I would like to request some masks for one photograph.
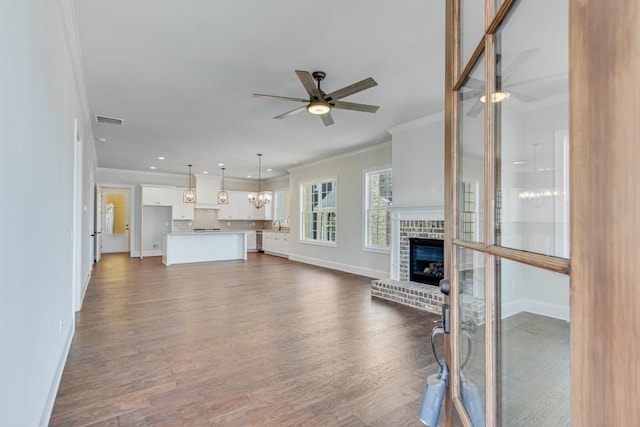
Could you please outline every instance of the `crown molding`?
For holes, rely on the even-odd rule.
[[[60,16],[70,60],[80,109],[82,118],[83,125],[82,134],[88,137],[83,139],[92,150],[93,164],[94,168],[98,169],[97,154],[91,122],[91,117],[88,100],[79,39],[76,22],[76,15],[73,0],[57,0],[58,9]]]

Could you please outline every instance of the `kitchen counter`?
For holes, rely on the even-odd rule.
[[[181,232],[164,233],[162,236],[162,262],[167,266],[172,264],[213,261],[247,259],[247,237],[246,232],[214,231],[179,231]]]

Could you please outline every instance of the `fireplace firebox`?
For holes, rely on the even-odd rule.
[[[419,238],[409,238],[410,249],[409,276],[410,281],[434,285],[438,286],[441,279],[444,279],[444,254],[443,247],[444,241],[442,240]]]

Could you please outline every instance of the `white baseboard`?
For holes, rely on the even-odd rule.
[[[64,347],[59,359],[55,374],[41,415],[39,426],[44,427],[48,426],[61,380],[64,369],[69,353],[75,330],[75,319],[69,328]]]
[[[540,301],[531,299],[522,298],[502,305],[502,319],[510,317],[521,312],[526,312],[552,318],[568,321],[570,320],[570,310],[568,306]]]
[[[389,279],[389,272],[362,267],[339,263],[316,258],[290,254],[289,257],[290,260],[323,267],[345,272],[378,279]]]
[[[501,319],[505,319],[512,316],[524,311],[522,305],[522,298],[505,304],[502,304],[501,309]]]
[[[85,278],[85,279],[82,285],[80,302],[79,306],[76,311],[80,311],[86,294],[91,277],[91,271]]]
[[[144,251],[143,252],[143,256],[146,257],[158,256],[162,256],[162,250],[146,250]]]

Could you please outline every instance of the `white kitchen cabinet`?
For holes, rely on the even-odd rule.
[[[235,191],[231,191],[227,190],[228,196],[228,204],[219,205],[218,220],[231,220],[240,219],[241,212],[240,211],[241,206],[241,202],[247,203],[246,200],[241,197],[243,192]]]
[[[270,204],[258,209],[248,202],[248,196],[249,192],[243,191],[227,190],[229,197],[229,203],[225,205],[219,205],[218,220],[261,220],[270,219]]]
[[[284,257],[289,257],[289,242],[288,244],[289,237],[288,233],[275,232],[267,231],[263,231],[262,236],[262,248],[265,253],[271,254]]]
[[[195,207],[201,209],[218,209],[223,205],[218,205],[217,200],[217,195],[220,190],[220,185],[221,179],[220,177],[201,174],[195,174],[196,182],[196,203]]]
[[[148,186],[141,186],[142,190],[142,206],[173,206],[174,200],[174,187]]]
[[[175,188],[173,192],[172,217],[173,220],[194,220],[194,203],[183,203],[183,195],[186,188]]]

